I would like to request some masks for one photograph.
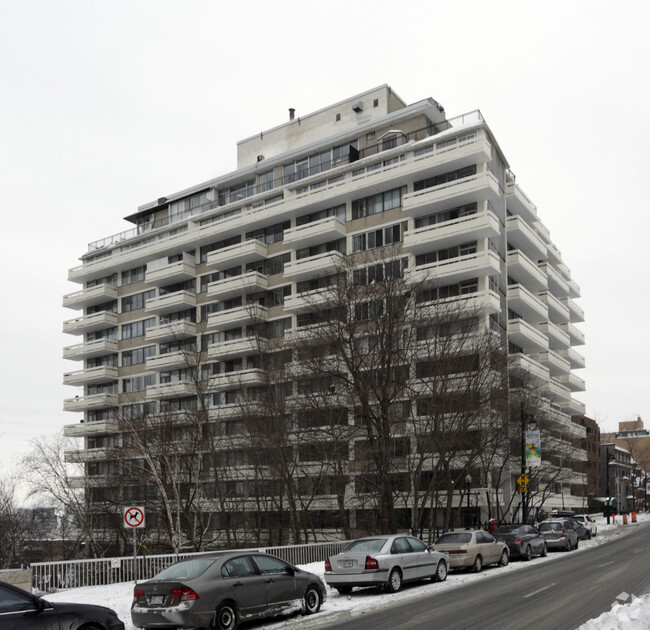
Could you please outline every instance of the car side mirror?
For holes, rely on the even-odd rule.
[[[428,547],[428,551],[431,552],[435,552],[435,549],[433,545],[432,545]]]

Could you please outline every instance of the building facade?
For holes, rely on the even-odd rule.
[[[372,421],[381,393],[370,403],[351,384],[354,370],[341,348],[314,372],[315,356],[304,354],[318,322],[341,320],[342,306],[331,301],[349,277],[367,292],[398,277],[404,319],[415,302],[428,313],[450,303],[471,314],[472,335],[491,335],[507,358],[506,407],[518,409],[525,397],[513,391],[524,386],[536,394],[525,414],[549,419],[542,437],[543,467],[549,479],[530,486],[529,505],[534,504],[536,489],[545,509],[581,506],[581,498],[571,496],[571,485],[583,482],[571,463],[587,456],[570,441],[585,437],[585,428],[571,423],[571,414],[584,414],[584,405],[573,397],[586,387],[574,371],[586,364],[574,347],[582,345],[580,291],[532,203],[517,183],[494,136],[478,110],[451,119],[431,97],[408,106],[385,84],[300,118],[291,113],[286,123],[238,143],[237,171],[147,203],[126,218],[134,227],[92,243],[68,276],[81,289],[64,297],[63,305],[79,312],[63,326],[79,342],[64,349],[64,358],[79,362],[80,369],[65,374],[64,383],[84,389],[64,401],[64,409],[83,416],[64,430],[81,443],[67,458],[84,469],[77,481],[92,496],[97,509],[119,514],[118,505],[148,504],[153,514],[188,514],[187,497],[198,500],[192,531],[201,530],[200,541],[220,540],[253,527],[279,542],[323,533],[353,535],[379,527],[373,495],[392,491],[388,509],[398,527],[442,526],[445,509],[452,524],[470,516],[475,522],[516,512],[520,451],[502,450],[488,463],[457,448],[430,496],[445,496],[418,524],[409,519],[418,502],[413,461],[432,470],[443,459],[438,445],[404,427],[404,416],[419,426],[441,395],[429,395],[427,405],[413,402],[432,381],[433,360],[426,365],[420,348],[412,363],[404,358],[389,381],[409,384],[390,401],[392,415],[404,414],[385,435],[392,454],[390,484],[373,487],[359,472],[366,453],[373,452],[375,479],[380,477],[375,435],[353,433]],[[366,299],[354,305],[351,324],[384,318],[389,302]],[[283,403],[281,437],[290,432],[294,440],[288,448],[271,440],[270,401]],[[297,401],[323,392],[336,397],[347,386],[345,401],[318,402],[317,412],[295,412]],[[317,471],[326,455],[314,455],[311,443],[345,444],[325,474]],[[377,334],[351,339],[355,352],[377,353]],[[253,415],[268,422],[252,444],[243,437]],[[303,480],[291,490],[277,484],[281,461],[287,481]],[[418,344],[444,337],[440,324],[435,335],[418,330]],[[329,439],[307,437],[315,425],[328,426]],[[446,360],[446,374],[477,371]],[[497,414],[470,421],[485,428],[496,423]],[[285,523],[286,504],[297,505],[296,517]],[[329,420],[319,425],[317,419],[329,408]],[[359,382],[364,381],[371,370],[362,367]],[[287,452],[300,454],[288,465]],[[299,376],[310,364],[311,378]]]

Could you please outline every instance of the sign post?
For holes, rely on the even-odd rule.
[[[126,529],[132,529],[133,533],[133,542],[134,572],[135,582],[137,585],[138,579],[137,552],[136,541],[136,529],[140,529],[145,527],[145,508],[142,506],[130,506],[123,509],[123,524]]]

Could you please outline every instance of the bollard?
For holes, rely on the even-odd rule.
[[[628,524],[628,518],[627,514],[624,514],[623,517],[623,524],[626,525]]]
[[[634,510],[632,513],[632,523],[636,523],[637,521],[636,513]]]

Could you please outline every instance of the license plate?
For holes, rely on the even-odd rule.
[[[151,596],[149,599],[149,604],[152,605],[162,605],[163,601],[163,597],[162,595],[158,595],[156,596]]]
[[[354,561],[350,560],[346,560],[345,562],[344,560],[343,566],[346,568],[350,568],[354,566]]]

